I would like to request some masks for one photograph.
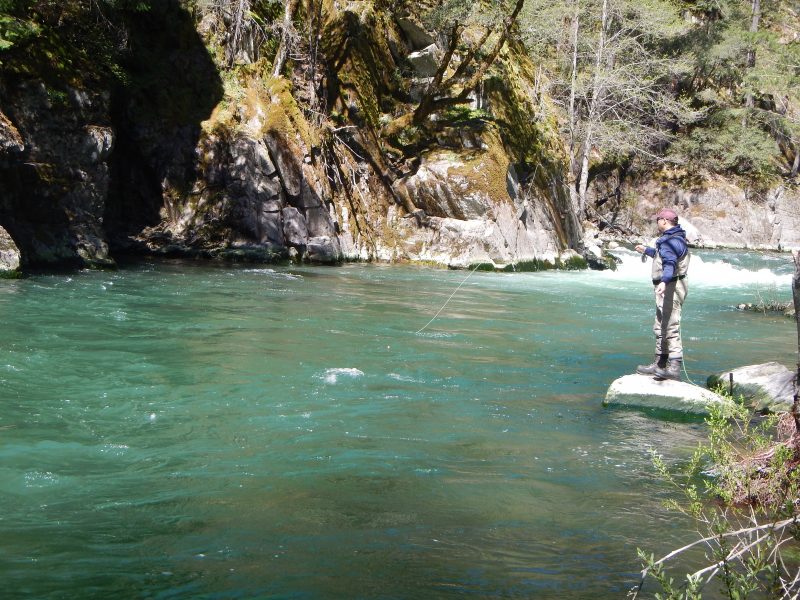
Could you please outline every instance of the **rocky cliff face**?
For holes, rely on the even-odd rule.
[[[148,11],[124,13],[118,26],[125,35],[114,77],[69,75],[56,78],[35,66],[0,70],[0,222],[19,247],[24,265],[110,266],[116,253],[131,252],[266,261],[287,259],[334,263],[344,260],[422,261],[462,267],[481,262],[502,266],[558,264],[583,249],[583,229],[570,204],[564,183],[566,165],[554,113],[540,97],[536,105],[531,66],[512,46],[504,52],[491,76],[466,106],[440,115],[422,130],[408,119],[442,52],[411,14],[395,19],[368,2],[324,3],[321,14],[298,16],[319,21],[319,48],[291,64],[284,77],[271,77],[272,57],[259,52],[255,26],[234,35],[232,15],[222,12],[190,13],[179,0],[166,0]],[[702,190],[648,189],[643,209],[673,203],[697,226],[705,243],[776,246],[793,244],[798,230],[790,207],[797,198],[786,189],[756,201],[712,186]]]
[[[697,247],[718,248],[742,248],[759,250],[784,251],[800,246],[800,193],[795,185],[785,184],[758,190],[738,185],[734,181],[707,174],[696,174],[689,184],[685,178],[671,178],[662,171],[657,179],[650,174],[631,177],[620,186],[622,200],[610,202],[597,212],[603,214],[600,229],[590,227],[587,233],[587,243],[615,240],[630,242],[634,239],[647,240],[656,232],[651,217],[662,207],[674,208],[691,244]],[[595,199],[611,196],[607,191],[620,183],[606,180],[595,188]]]
[[[393,122],[424,85],[438,47],[411,17],[396,22],[367,3],[324,4],[324,40],[313,75],[307,65],[295,64],[292,76],[273,79],[247,31],[233,48],[230,15],[211,13],[196,21],[177,1],[169,0],[148,12],[129,14],[121,25],[129,35],[120,62],[126,74],[121,81],[74,78],[54,83],[28,69],[23,76],[0,74],[0,182],[0,223],[19,245],[25,264],[111,265],[114,252],[143,252],[256,260],[297,259],[334,263],[344,259],[429,261],[460,266],[482,261],[502,265],[527,261],[556,262],[565,250],[580,244],[580,228],[558,182],[564,167],[557,144],[540,144],[535,152],[521,151],[507,117],[508,89],[473,99],[482,116],[444,125],[405,146],[388,142]],[[525,130],[540,141],[556,132],[544,121]],[[410,67],[408,77],[395,75]],[[503,57],[512,68],[513,55]]]
[[[688,224],[687,230],[690,234],[690,241],[698,246],[747,248],[765,250],[784,250],[800,246],[800,192],[794,187],[778,186],[767,190],[755,191],[742,188],[729,181],[709,177],[703,181],[693,186],[649,182],[636,186],[636,192],[642,200],[637,211],[636,219],[641,223],[662,206],[673,207],[681,217],[681,222]]]
[[[102,224],[102,217],[109,187],[109,159],[113,148],[114,133],[109,116],[109,97],[107,93],[68,87],[60,94],[54,96],[41,79],[0,84],[4,117],[0,119],[0,225],[6,228],[19,247],[26,264],[111,265]]]

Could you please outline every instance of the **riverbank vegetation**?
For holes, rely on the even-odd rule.
[[[797,66],[800,50],[797,7],[790,3],[738,0],[675,2],[668,0],[589,0],[554,3],[532,0],[528,3],[522,26],[528,48],[542,68],[542,91],[553,97],[564,113],[562,133],[568,148],[573,197],[579,210],[590,213],[609,200],[620,200],[612,193],[587,207],[587,186],[595,176],[614,173],[618,179],[633,171],[659,173],[685,179],[707,172],[742,180],[757,188],[797,177],[800,164],[800,121]]]
[[[733,600],[756,597],[773,598],[796,598],[800,588],[800,508],[798,497],[800,490],[800,436],[793,416],[785,413],[764,418],[753,415],[741,402],[732,409],[714,409],[708,419],[709,441],[697,448],[688,463],[676,472],[656,454],[652,457],[659,475],[678,492],[678,499],[668,501],[669,507],[690,517],[696,523],[698,539],[659,558],[643,550],[638,551],[643,567],[641,583],[629,594],[635,599],[643,592],[661,588],[654,597],[672,600],[700,599],[715,586],[724,597]],[[679,577],[671,570],[671,561],[690,552],[696,557],[699,549],[705,550],[704,559],[696,559],[694,570]]]

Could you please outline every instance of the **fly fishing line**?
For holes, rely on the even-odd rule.
[[[418,334],[424,331],[429,325],[435,321],[450,301],[461,288],[474,273],[481,265],[483,263],[478,263],[467,276],[459,285],[450,296],[430,321],[422,328],[415,333]]]

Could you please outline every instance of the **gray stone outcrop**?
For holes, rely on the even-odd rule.
[[[211,133],[202,138],[197,152],[202,166],[196,186],[198,199],[181,203],[168,213],[158,226],[146,229],[139,237],[152,251],[218,257],[242,260],[270,260],[292,258],[327,263],[336,263],[342,260],[342,249],[335,235],[336,227],[321,197],[330,195],[322,187],[317,172],[305,163],[305,150],[295,141],[275,130],[261,135],[242,132],[232,139]],[[260,130],[262,123],[255,117],[250,124],[252,130]]]
[[[439,61],[441,53],[436,44],[431,45],[408,55],[408,59],[414,70],[416,77],[421,78],[430,78],[435,75],[439,65]]]
[[[731,373],[733,377],[733,393],[734,397],[742,396],[751,407],[759,411],[777,412],[790,410],[793,403],[795,380],[795,374],[782,364],[775,362],[744,366],[735,369],[710,376],[707,383],[710,389],[721,385],[724,389],[729,390]]]
[[[436,41],[433,35],[424,30],[420,24],[419,24],[409,16],[398,17],[397,22],[405,37],[410,47],[414,50],[418,50],[429,46]]]
[[[573,240],[563,240],[558,233],[564,230],[563,215],[569,213],[568,198],[562,198],[564,205],[559,205],[558,198],[535,196],[537,190],[531,189],[528,195],[523,194],[516,172],[506,155],[496,131],[489,127],[479,132],[454,130],[441,133],[440,143],[447,148],[424,153],[415,172],[395,181],[393,188],[397,197],[405,198],[424,215],[420,218],[410,218],[396,207],[389,207],[386,221],[393,239],[381,240],[377,257],[388,260],[402,259],[431,262],[463,268],[480,262],[493,264],[499,268],[520,263],[567,260],[573,253],[564,250]],[[352,241],[345,235],[345,247]],[[396,242],[393,246],[382,245],[390,241]]]
[[[673,207],[680,216],[690,242],[700,247],[722,247],[779,250],[800,246],[800,212],[796,208],[800,202],[800,189],[780,185],[764,192],[755,193],[739,187],[732,182],[716,178],[709,178],[692,189],[666,183],[643,182],[633,186],[638,199],[635,218],[642,229],[646,220],[661,206]]]
[[[731,402],[712,391],[689,383],[669,380],[657,380],[653,377],[635,374],[624,376],[614,381],[609,388],[603,403],[606,406],[623,406],[658,409],[675,412],[703,415],[709,413],[709,409],[714,406],[723,406]]]
[[[0,278],[7,277],[13,278],[18,276],[21,262],[21,256],[18,248],[9,234],[3,227],[0,227]]]

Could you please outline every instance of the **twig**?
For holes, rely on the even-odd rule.
[[[789,526],[798,522],[799,514],[793,517],[779,522],[762,525],[758,525],[703,538],[695,541],[669,553],[643,570],[640,582],[633,590],[632,599],[636,599],[651,568],[660,565],[691,548],[701,544],[710,542],[722,538],[735,537],[769,529],[776,531],[784,529]],[[706,572],[710,569],[717,569],[726,561],[741,555],[742,551],[734,556],[730,556],[724,560],[711,566],[697,572],[692,576],[698,576]],[[769,536],[765,536],[760,539],[764,539]]]

